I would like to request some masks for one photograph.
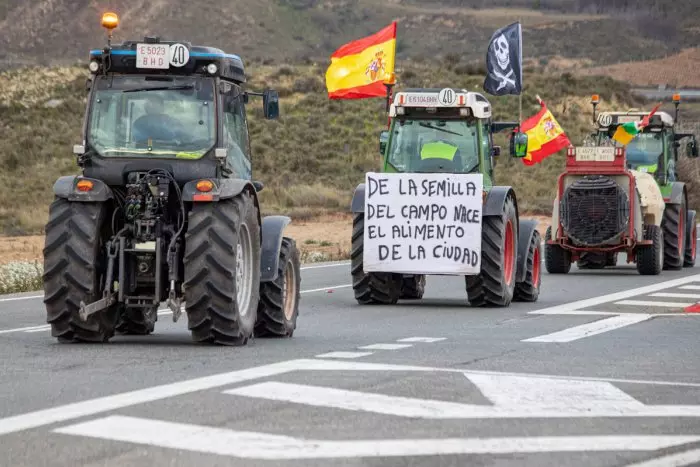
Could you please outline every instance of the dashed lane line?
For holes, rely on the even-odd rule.
[[[316,355],[316,358],[330,358],[351,359],[358,358],[374,354],[374,352],[358,352],[338,351],[330,352],[322,354]]]
[[[695,302],[675,302],[659,301],[637,300],[621,300],[623,301],[614,302],[614,304],[619,305],[642,306],[655,307],[676,308],[680,309],[691,305]]]
[[[654,315],[646,314],[628,314],[610,317],[570,328],[560,331],[535,337],[522,340],[522,342],[542,342],[546,343],[563,342],[571,342],[580,339],[607,332],[644,321],[649,319]]]

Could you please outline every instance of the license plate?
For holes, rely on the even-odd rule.
[[[613,147],[608,148],[592,147],[583,147],[579,148],[576,148],[576,161],[581,162],[613,162],[615,159],[615,148]]]
[[[157,69],[169,69],[169,44],[137,44],[136,57],[136,68]]]

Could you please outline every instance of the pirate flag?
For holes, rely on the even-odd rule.
[[[511,94],[518,95],[522,92],[522,27],[520,23],[516,22],[498,30],[494,33],[489,43],[486,55],[486,62],[487,74],[483,86],[484,90],[491,95],[499,96]]]

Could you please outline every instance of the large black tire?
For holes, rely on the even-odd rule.
[[[526,272],[524,280],[516,283],[514,294],[514,301],[529,302],[536,302],[539,296],[541,283],[541,269],[542,255],[541,238],[539,231],[535,230],[530,241],[526,262]]]
[[[551,245],[546,242],[552,239],[552,229],[551,226],[546,229],[544,249],[545,255],[545,266],[549,274],[567,274],[571,268],[571,253],[557,245]]]
[[[103,311],[90,315],[86,321],[81,320],[78,314],[81,300],[88,304],[100,299],[106,266],[106,252],[104,246],[106,235],[104,231],[107,207],[104,203],[77,203],[58,198],[52,203],[49,210],[49,219],[45,228],[44,271],[43,278],[47,321],[51,326],[51,334],[61,342],[107,342],[114,334],[118,306],[113,306]]]
[[[472,306],[497,306],[504,307],[509,306],[513,298],[516,283],[518,240],[518,220],[515,207],[512,197],[507,198],[501,215],[483,217],[482,228],[481,269],[480,274],[464,276],[468,300]]]
[[[687,212],[686,209],[685,197],[680,204],[667,204],[664,213],[661,225],[664,241],[664,264],[663,268],[666,270],[682,270],[685,252],[685,228]]]
[[[189,327],[194,341],[239,346],[245,345],[253,334],[259,300],[260,278],[260,228],[257,209],[252,195],[246,190],[234,198],[211,203],[194,203],[188,217],[188,229],[185,237],[184,274],[185,301]],[[242,296],[238,294],[238,280],[242,281]],[[241,260],[239,265],[238,254]]]
[[[155,323],[157,319],[158,306],[148,308],[127,308],[123,310],[119,317],[116,328],[117,333],[125,335],[147,335],[153,332],[155,327]]]
[[[688,212],[688,219],[687,221],[690,226],[689,233],[686,237],[686,243],[683,267],[694,267],[696,260],[697,234],[696,213],[693,209]]]
[[[636,252],[636,265],[638,272],[642,275],[659,275],[663,269],[665,244],[664,239],[664,233],[660,227],[655,225],[648,225],[644,227],[644,239],[653,241],[652,245],[639,247]]]
[[[257,314],[257,322],[255,326],[255,337],[292,337],[296,326],[299,308],[301,279],[300,268],[300,255],[294,239],[283,237],[279,257],[278,275],[275,280],[261,283],[260,292],[260,299]]]
[[[353,220],[353,228],[351,240],[351,271],[354,295],[357,302],[364,305],[371,304],[396,304],[400,296],[402,284],[402,277],[400,274],[388,273],[365,273],[363,269],[364,213],[355,213]]]
[[[402,277],[402,286],[400,295],[400,299],[420,299],[423,297],[425,289],[426,279],[425,275],[409,275]]]

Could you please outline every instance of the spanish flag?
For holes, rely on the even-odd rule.
[[[543,101],[537,97],[541,107],[539,112],[522,123],[520,131],[526,133],[528,137],[528,151],[526,157],[522,159],[524,164],[530,166],[540,162],[547,157],[571,145],[569,138],[558,123]]]
[[[356,99],[386,96],[385,84],[394,84],[394,70],[396,39],[396,24],[395,20],[391,25],[370,36],[343,45],[331,55],[331,63],[326,73],[326,86],[330,99]]]

